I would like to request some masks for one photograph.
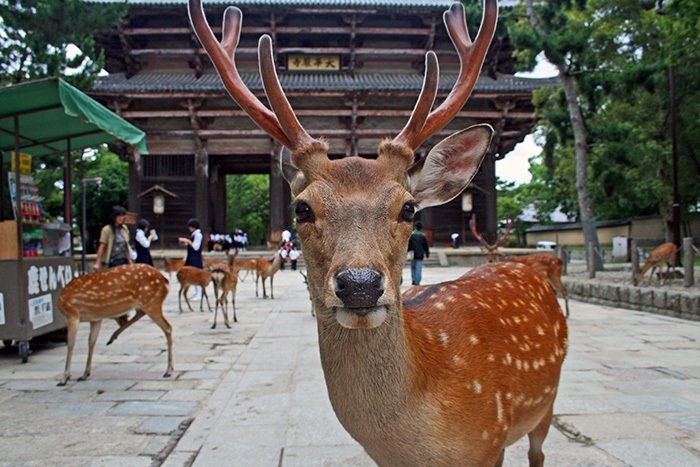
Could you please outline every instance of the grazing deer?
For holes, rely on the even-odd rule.
[[[498,262],[503,254],[498,251],[498,247],[505,241],[511,230],[512,225],[510,219],[506,217],[506,224],[507,226],[505,234],[493,244],[487,243],[482,236],[478,234],[476,226],[476,217],[474,214],[470,222],[472,232],[476,239],[482,244],[482,248],[486,256],[487,262]]]
[[[172,352],[172,327],[163,316],[162,305],[168,293],[168,282],[163,275],[151,266],[144,264],[134,264],[111,268],[103,271],[77,277],[67,284],[58,297],[56,305],[67,322],[67,354],[65,371],[62,379],[58,386],[64,386],[70,377],[71,360],[79,322],[90,322],[89,349],[85,371],[78,380],[85,380],[90,376],[93,353],[103,319],[123,317],[132,309],[136,309],[136,315],[131,319],[119,321],[121,325],[107,343],[111,344],[122,331],[145,315],[149,316],[164,332],[167,340],[168,360],[167,369],[163,377],[169,377],[173,371]]]
[[[327,144],[310,136],[298,122],[276,76],[270,36],[264,35],[259,42],[260,71],[271,112],[243,84],[232,59],[240,34],[241,11],[230,6],[225,12],[222,42],[217,41],[207,23],[200,0],[189,0],[190,19],[230,94],[251,118],[284,146],[281,166],[295,196],[294,211],[306,263],[310,291],[317,317],[320,354],[330,400],[340,422],[379,465],[439,465],[482,466],[501,465],[505,447],[527,434],[530,439],[529,465],[542,466],[544,456],[541,447],[549,429],[563,361],[567,350],[567,326],[554,293],[539,274],[528,274],[526,266],[515,263],[497,263],[481,266],[458,280],[434,285],[402,305],[399,285],[416,210],[442,204],[459,195],[475,175],[490,145],[493,130],[487,125],[477,125],[454,134],[437,144],[426,157],[415,163],[414,150],[453,118],[465,103],[477,79],[496,25],[497,1],[486,0],[481,29],[474,43],[469,39],[462,4],[454,3],[444,17],[462,66],[454,88],[440,106],[430,113],[437,92],[438,66],[436,54],[428,51],[423,89],[409,121],[396,138],[381,142],[376,159],[356,157],[329,159]]]
[[[235,259],[235,268],[238,273],[242,270],[246,270],[246,276],[240,278],[241,282],[245,280],[251,272],[255,273],[256,269],[256,264],[257,264],[256,260],[252,259]]]
[[[170,260],[170,259],[164,256],[164,263],[165,271],[169,274],[169,278],[172,279],[172,273],[174,272],[176,273],[184,266],[185,260],[183,259]]]
[[[528,255],[509,257],[505,261],[525,264],[533,269],[543,276],[552,287],[562,295],[565,301],[566,319],[570,314],[568,300],[568,292],[561,280],[561,276],[563,271],[563,264],[561,259],[553,254],[545,253],[538,253]]]
[[[187,297],[187,292],[190,286],[200,286],[202,289],[202,293],[206,300],[210,312],[212,311],[209,302],[206,288],[211,281],[211,272],[191,266],[183,266],[177,273],[177,278],[180,284],[180,289],[178,293],[178,297],[179,309],[181,313],[183,312],[181,304],[181,298],[184,294],[185,300],[190,310],[193,311],[193,310]],[[200,300],[200,311],[203,312],[203,300]]]
[[[264,258],[258,258],[256,261],[256,298],[258,295],[258,282],[261,278],[263,293],[263,298],[267,298],[265,285],[265,281],[268,277],[270,280],[270,290],[271,288],[270,298],[274,300],[273,285],[273,280],[274,276],[280,269],[282,262],[282,257],[280,251],[277,251],[272,259]]]
[[[661,278],[661,285],[665,284],[665,279],[668,274],[670,269],[673,268],[675,274],[675,263],[674,265],[675,256],[678,250],[673,243],[666,243],[661,245],[651,252],[645,263],[639,272],[633,276],[633,283],[636,287],[642,279],[647,270],[652,269],[646,286],[650,286],[654,273],[654,272],[658,267]],[[661,272],[663,268],[665,262],[667,266],[665,275]]]
[[[570,316],[568,301],[568,292],[561,280],[563,265],[561,259],[554,255],[546,253],[509,257],[503,261],[516,262],[528,265],[544,277],[555,290],[561,293],[565,301],[566,317]],[[489,244],[477,233],[475,217],[471,219],[471,228],[473,233],[483,246],[485,250],[488,262],[500,262],[503,255],[498,249],[508,235],[511,229],[511,220],[506,217],[507,227],[506,233],[494,244]]]

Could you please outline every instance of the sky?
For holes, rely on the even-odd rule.
[[[519,144],[503,159],[496,162],[496,175],[503,180],[514,182],[520,184],[529,182],[531,178],[529,171],[529,158],[540,153],[542,149],[535,143],[532,135],[528,135],[523,142]],[[517,73],[516,76],[523,77],[542,78],[553,77],[557,75],[557,70],[553,65],[541,57],[538,57],[539,61],[537,66],[532,72],[524,73]]]

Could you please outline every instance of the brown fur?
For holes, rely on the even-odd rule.
[[[129,320],[122,321],[120,328],[113,334],[107,344],[111,344],[121,332],[147,314],[163,331],[167,339],[168,363],[165,377],[170,376],[173,370],[172,355],[172,328],[163,316],[162,305],[168,293],[168,282],[162,274],[149,265],[135,264],[112,268],[92,274],[77,277],[67,284],[57,299],[56,305],[67,322],[67,355],[65,372],[59,386],[64,386],[70,377],[71,359],[79,322],[90,322],[89,352],[85,372],[78,380],[85,380],[90,376],[93,352],[100,328],[102,319],[121,317],[131,310],[136,308],[136,315]]]
[[[180,284],[180,289],[178,293],[178,301],[180,313],[181,311],[182,313],[181,298],[184,295],[186,302],[191,312],[193,310],[187,297],[187,291],[190,286],[200,286],[202,289],[202,293],[206,300],[209,310],[212,311],[210,305],[206,289],[211,281],[211,272],[209,271],[190,266],[184,266],[177,272],[177,278]],[[203,311],[203,301],[200,299],[200,311]]]
[[[273,285],[273,280],[274,276],[280,268],[282,263],[282,258],[279,251],[275,253],[272,259],[264,258],[258,258],[256,261],[256,298],[258,295],[258,280],[262,280],[263,298],[267,298],[265,283],[266,279],[270,278],[270,298],[274,300]]]
[[[238,275],[235,268],[227,266],[212,270],[211,274],[214,287],[216,303],[215,308],[214,323],[213,321],[212,329],[216,328],[218,309],[221,304],[221,306],[225,324],[227,328],[231,328],[227,313],[227,297],[230,292],[232,296],[233,321],[237,322],[235,303],[235,297],[238,279]],[[219,290],[222,290],[219,296]]]
[[[675,269],[674,258],[675,260],[675,255],[678,250],[673,243],[665,243],[653,250],[641,270],[633,278],[633,282],[636,287],[640,282],[647,270],[651,269],[650,277],[646,285],[650,285],[656,268],[662,269],[665,262],[667,265],[666,274],[667,276],[671,268]],[[661,284],[665,284],[665,275],[661,274]]]
[[[511,257],[506,259],[506,261],[515,262],[528,265],[543,276],[555,290],[562,294],[565,301],[566,317],[568,318],[570,314],[568,300],[568,292],[561,280],[563,269],[563,264],[560,258],[554,255],[547,253],[539,253],[528,255]]]

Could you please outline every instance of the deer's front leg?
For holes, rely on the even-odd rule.
[[[70,370],[73,350],[76,338],[78,324],[79,322],[77,318],[75,319],[67,319],[67,353],[66,364],[63,379],[56,386],[65,386],[70,377]]]
[[[90,325],[89,348],[87,362],[84,374],[77,380],[81,381],[87,379],[90,375],[92,358],[94,349],[99,333],[102,320],[92,321],[91,320]]]

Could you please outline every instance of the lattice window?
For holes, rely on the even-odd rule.
[[[194,177],[194,155],[148,155],[143,157],[143,177],[155,177],[159,178],[170,177]]]

